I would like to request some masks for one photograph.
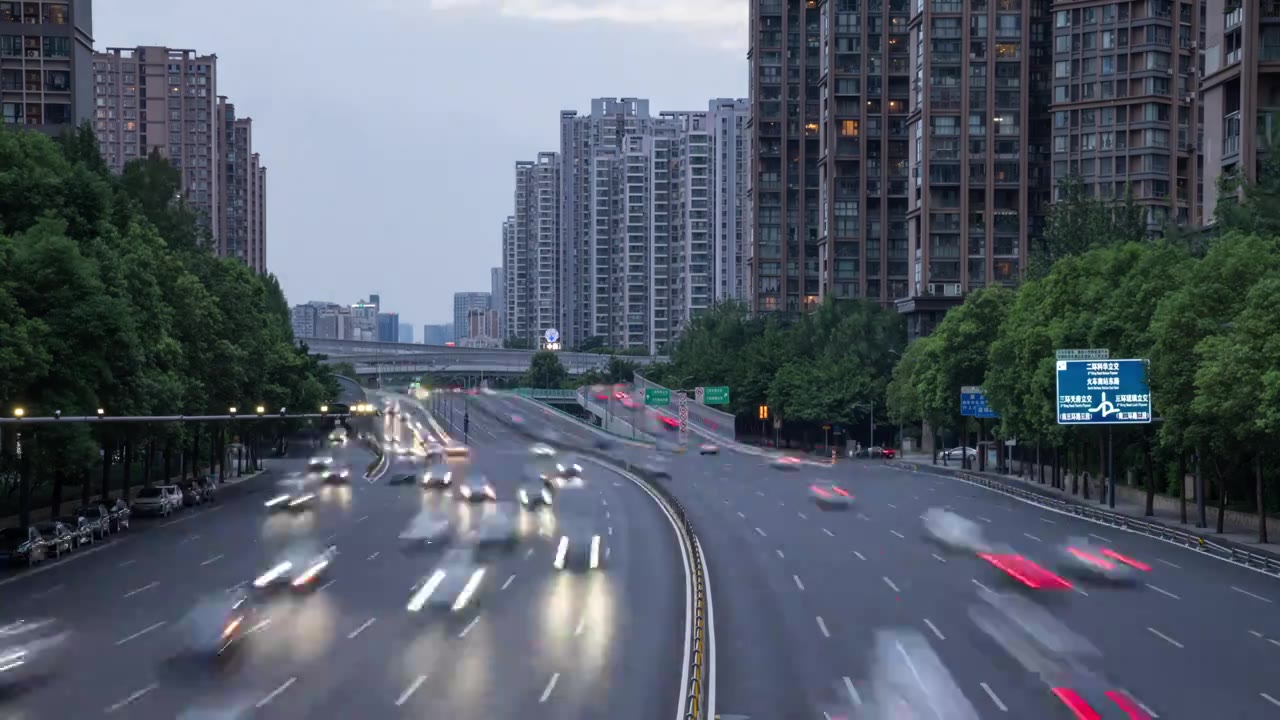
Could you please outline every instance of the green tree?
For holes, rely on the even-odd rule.
[[[1106,203],[1090,194],[1087,186],[1079,176],[1072,175],[1059,180],[1058,189],[1061,198],[1052,205],[1042,234],[1033,240],[1031,262],[1028,273],[1032,277],[1044,277],[1056,262],[1066,257],[1081,255],[1092,249],[1115,243],[1138,242],[1146,237],[1144,211],[1134,200],[1131,187],[1127,186],[1122,200],[1118,203]]]
[[[553,351],[544,350],[536,353],[532,356],[529,369],[526,375],[525,384],[530,387],[537,388],[560,388],[568,378],[568,373],[561,363],[557,354]]]

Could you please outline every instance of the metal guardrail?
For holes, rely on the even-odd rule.
[[[578,390],[534,388],[521,387],[514,390],[515,394],[535,399],[555,399],[576,400],[578,396]]]
[[[1280,559],[1254,552],[1234,544],[1224,544],[1210,540],[1200,535],[1158,523],[1148,522],[1110,511],[1098,509],[1077,501],[1053,496],[1028,488],[1021,488],[984,476],[964,471],[950,471],[908,462],[891,462],[895,466],[917,472],[922,472],[941,477],[948,477],[984,487],[1000,493],[1094,522],[1145,535],[1213,555],[1233,563],[1260,571],[1280,579]]]
[[[707,691],[710,649],[705,567],[694,527],[681,503],[665,486],[643,468],[624,461],[625,471],[641,478],[662,500],[678,521],[691,563],[693,582],[693,603],[689,610],[693,618],[693,631],[691,635],[689,682],[684,691],[687,705],[685,720],[712,720],[706,717]],[[491,410],[482,402],[472,404],[476,410],[526,438],[541,442],[539,438],[527,428],[510,422],[509,417]],[[593,448],[573,447],[574,452],[611,465],[617,465],[617,460]]]

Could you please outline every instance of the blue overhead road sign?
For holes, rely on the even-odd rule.
[[[986,398],[980,387],[976,386],[962,386],[961,391],[960,403],[961,409],[961,416],[988,419],[999,418],[998,414],[990,408]]]
[[[1056,360],[1057,378],[1057,423],[1067,425],[1116,424],[1141,424],[1153,422],[1151,397],[1146,378],[1148,361],[1140,359],[1119,360]]]

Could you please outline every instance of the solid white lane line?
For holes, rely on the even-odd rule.
[[[1099,540],[1110,544],[1111,540],[1107,538],[1093,533],[1089,533],[1089,536]]]
[[[151,632],[166,625],[166,621],[160,621],[120,640],[116,642],[116,646],[120,646]]]
[[[105,713],[110,714],[115,712],[134,702],[150,692],[158,688],[158,684],[153,683],[131,694],[119,702],[105,708]]]
[[[224,557],[225,555],[219,554],[201,563],[201,566],[207,566],[215,562],[216,562]]]
[[[946,638],[934,624],[928,619],[926,618],[922,620],[936,636],[940,640],[945,640]]]
[[[830,633],[827,628],[825,622],[821,616],[817,616],[816,621],[821,633],[825,636],[824,637],[830,638]]]
[[[778,549],[774,552],[776,552],[780,559],[785,559],[785,555],[781,549]]]
[[[799,590],[804,591],[805,587],[798,575],[793,575],[793,579],[795,583]]]
[[[154,588],[159,585],[159,581],[154,581],[149,584],[126,593],[123,597],[128,598],[143,592]]]
[[[1170,567],[1177,569],[1182,569],[1182,566],[1178,565],[1174,563],[1163,559],[1157,558],[1157,561],[1162,563]]]
[[[760,528],[756,526],[755,531],[762,537],[767,537],[766,533]]]
[[[290,677],[289,679],[255,704],[255,708],[261,709],[267,705],[296,682],[297,677]]]
[[[458,635],[459,638],[464,638],[478,623],[481,617],[477,616],[460,631]]]
[[[996,694],[987,683],[983,682],[979,685],[986,693],[992,701],[1001,712],[1009,712],[1007,707]]]
[[[851,700],[854,705],[858,706],[862,706],[862,700],[853,682],[847,675],[842,678],[845,689],[849,695]]]
[[[551,677],[548,683],[542,693],[539,699],[539,703],[545,703],[548,699],[553,691],[560,676],[560,673],[554,673]]]
[[[1264,692],[1259,694],[1263,698],[1274,705],[1280,706],[1280,701],[1268,694]]]
[[[354,639],[362,632],[376,622],[376,618],[370,618],[347,635],[348,639]]]
[[[853,554],[856,556],[861,560],[865,561],[866,557],[859,552],[855,550],[854,549]]]
[[[901,539],[905,539],[904,535],[895,530],[890,530],[891,533],[897,537]]]
[[[1147,583],[1146,586],[1150,589],[1165,595],[1171,598],[1177,600],[1182,599],[1177,595],[1161,588],[1157,586]]]
[[[835,537],[834,533],[832,533],[829,529],[825,528],[823,528],[823,532],[827,534],[827,535],[831,537]]]
[[[1185,648],[1182,644],[1165,634],[1153,628],[1149,627],[1147,629],[1153,634],[1171,644],[1180,649]]]
[[[1271,604],[1272,600],[1245,590],[1235,586],[1231,586],[1232,590],[1253,598]]]
[[[500,589],[504,590],[507,589],[512,583],[515,580],[516,576],[515,574],[511,574],[503,584]]]
[[[894,584],[892,580],[886,576],[882,577],[883,581],[895,592],[900,592],[900,589]]]
[[[403,706],[427,679],[427,675],[420,675],[408,686],[395,702],[395,706]]]
[[[586,618],[584,615],[579,621],[574,631],[574,636],[579,636],[583,633],[585,626],[586,622]]]
[[[935,553],[931,555],[939,562],[946,563],[946,559]]]
[[[1023,533],[1024,536],[1034,541],[1038,542],[1042,542],[1042,539],[1029,533]]]

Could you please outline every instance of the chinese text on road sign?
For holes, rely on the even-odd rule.
[[[989,407],[985,395],[979,386],[962,386],[961,391],[960,403],[962,416],[980,418],[999,418],[998,414]]]
[[[1152,408],[1151,395],[1146,381],[1147,361],[1139,359],[1080,361],[1060,360],[1056,361],[1057,377],[1057,423],[1067,425],[1092,424],[1139,424],[1152,422]]]
[[[669,405],[670,399],[670,390],[663,388],[645,388],[645,404],[651,406],[664,406]]]

